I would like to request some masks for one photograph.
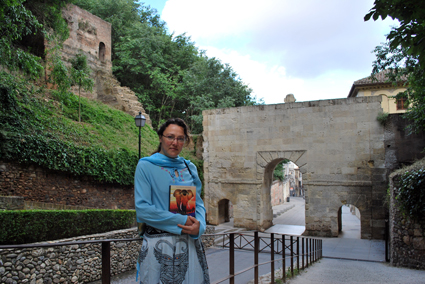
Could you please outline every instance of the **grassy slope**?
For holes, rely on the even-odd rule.
[[[0,130],[10,133],[18,133],[29,136],[39,134],[79,146],[86,147],[100,147],[106,150],[118,152],[124,149],[137,159],[138,153],[138,139],[139,130],[135,125],[133,117],[123,112],[97,101],[81,97],[81,123],[78,122],[78,96],[71,93],[62,95],[57,92],[44,88],[39,88],[31,84],[21,81],[17,78],[1,73],[0,78],[0,88],[8,90],[16,99],[16,105],[15,110],[10,108],[3,113],[3,118],[0,122]],[[142,157],[150,155],[156,148],[158,144],[157,133],[149,126],[142,127],[141,144]],[[185,149],[181,155],[196,163],[198,167],[202,165],[191,152]],[[14,123],[13,120],[19,120],[19,123]]]

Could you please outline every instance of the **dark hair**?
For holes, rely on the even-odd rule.
[[[169,125],[174,124],[179,126],[183,128],[185,137],[186,139],[185,145],[189,144],[190,140],[189,131],[188,127],[184,121],[183,119],[177,118],[170,118],[164,123],[163,123],[157,131],[158,136],[161,137],[162,137],[165,130]],[[161,152],[161,143],[159,143],[157,150],[152,154]]]

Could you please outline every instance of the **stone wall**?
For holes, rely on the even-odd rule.
[[[281,204],[283,204],[285,201],[287,196],[289,196],[289,194],[285,192],[284,191],[284,183],[277,180],[275,180],[272,185],[271,188],[271,205],[274,206]]]
[[[91,209],[94,207],[88,207],[77,205],[78,206],[59,204],[42,202],[32,201],[24,201],[24,197],[18,196],[0,196],[0,210],[78,210]]]
[[[101,243],[91,243],[89,244],[79,244],[62,246],[14,249],[0,249],[0,283],[28,283],[32,284],[53,283],[83,283],[92,282],[101,279],[102,258],[101,251]],[[141,240],[128,242],[127,241],[119,242],[111,242],[111,276],[135,269],[138,256],[138,251],[141,246]],[[137,228],[114,231],[102,234],[98,234],[54,241],[52,243],[95,240],[114,239],[129,239],[138,237]],[[205,248],[211,246],[213,242],[211,237],[206,237],[202,239]],[[214,233],[214,227],[208,226],[206,231],[209,235]]]
[[[390,225],[390,263],[394,266],[406,267],[425,270],[425,228],[422,227],[417,223],[411,220],[402,214],[398,208],[397,200],[395,200],[394,187],[394,179],[397,176],[391,176],[390,181],[391,200],[390,201],[390,217],[389,221]]]
[[[62,205],[81,206],[87,208],[118,209],[134,209],[134,191],[133,186],[126,186],[109,184],[96,182],[90,177],[78,177],[58,171],[47,170],[33,165],[25,165],[14,162],[0,161],[0,195],[5,196],[21,196],[27,201],[50,203],[58,205]]]
[[[289,159],[300,167],[303,177],[306,201],[306,235],[333,237],[338,236],[338,210],[344,204],[352,204],[359,208],[361,215],[361,238],[382,239],[384,235],[386,211],[383,202],[387,186],[387,171],[385,165],[384,129],[375,118],[382,112],[380,97],[356,98],[254,106],[209,110],[203,112],[205,199],[209,224],[218,224],[218,200],[229,199],[234,204],[234,222],[235,226],[251,229],[263,230],[271,226],[273,217],[270,194],[274,167],[285,159]]]
[[[404,166],[391,173],[389,177],[389,189],[390,195],[387,196],[389,205],[389,223],[390,261],[393,266],[399,266],[425,270],[425,224],[422,216],[419,222],[410,218],[401,212],[399,208],[399,202],[396,198],[397,184],[402,174],[408,171],[415,171],[425,168],[425,158],[417,160],[409,165]],[[392,151],[390,156],[399,156],[400,159],[409,160],[414,154],[407,151],[397,154]],[[397,118],[392,118],[388,123],[389,128],[399,125],[406,124],[406,121],[402,122]],[[418,144],[425,148],[425,139],[418,139]],[[411,141],[420,138],[418,135],[410,135]],[[390,148],[395,148],[395,145],[400,144],[393,141],[393,143],[389,144]],[[425,153],[421,153],[423,158]]]
[[[24,208],[24,199],[23,197],[11,196],[0,196],[0,210],[23,210]]]

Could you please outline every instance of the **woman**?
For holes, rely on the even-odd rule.
[[[146,228],[138,262],[138,275],[141,279],[139,283],[209,283],[208,269],[204,250],[200,237],[206,229],[205,214],[206,210],[200,196],[201,188],[201,182],[198,176],[196,166],[188,160],[179,156],[185,143],[189,143],[188,128],[183,119],[173,118],[164,123],[157,132],[159,137],[159,145],[157,151],[149,157],[140,159],[135,172],[135,202],[137,221],[145,223]],[[170,188],[172,186],[194,186],[196,190],[196,203],[195,217],[169,212]]]

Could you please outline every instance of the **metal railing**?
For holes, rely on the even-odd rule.
[[[270,264],[271,278],[271,283],[275,283],[275,262],[282,261],[282,281],[286,283],[286,260],[289,259],[289,266],[291,278],[295,275],[294,268],[298,271],[305,269],[311,264],[322,258],[322,240],[320,239],[296,236],[276,234],[272,233],[268,234],[260,233],[263,235],[259,237],[259,231],[251,233],[236,233],[229,232],[222,234],[213,234],[217,236],[223,235],[223,241],[222,248],[229,248],[229,275],[214,283],[220,283],[229,279],[230,284],[234,284],[235,277],[254,268],[254,283],[258,284],[259,278],[259,266],[263,265]],[[254,265],[237,272],[235,272],[235,249],[250,250],[254,250]],[[270,261],[259,263],[259,252],[270,252]],[[275,259],[275,254],[282,255],[281,258]]]
[[[322,257],[322,240],[318,239],[295,236],[275,234],[271,233],[270,236],[265,236],[259,237],[259,232],[255,231],[252,235],[245,233],[234,233],[230,232],[223,234],[207,234],[204,236],[228,236],[227,243],[223,237],[223,248],[229,248],[229,275],[215,283],[220,283],[229,279],[230,283],[233,284],[236,276],[254,268],[254,278],[255,284],[258,284],[259,276],[259,266],[270,263],[271,272],[271,283],[274,283],[275,261],[282,261],[282,280],[286,283],[286,259],[290,258],[290,266],[291,276],[294,276],[294,263],[296,259],[296,269],[299,271]],[[111,267],[111,242],[123,242],[140,241],[140,238],[132,238],[130,239],[115,239],[95,240],[53,243],[24,244],[20,245],[0,245],[0,249],[16,249],[27,248],[50,247],[98,243],[102,244],[101,254],[102,268],[102,277],[101,275],[102,284],[109,284],[111,280],[111,275],[110,271]],[[254,251],[254,266],[248,267],[235,273],[235,249],[248,249]],[[259,263],[259,252],[270,252],[270,261]],[[282,255],[282,258],[275,259],[275,254]],[[239,245],[234,241],[239,239]],[[280,235],[276,239],[275,235]],[[296,250],[293,249],[295,244]],[[301,255],[300,252],[300,245],[301,247]]]

